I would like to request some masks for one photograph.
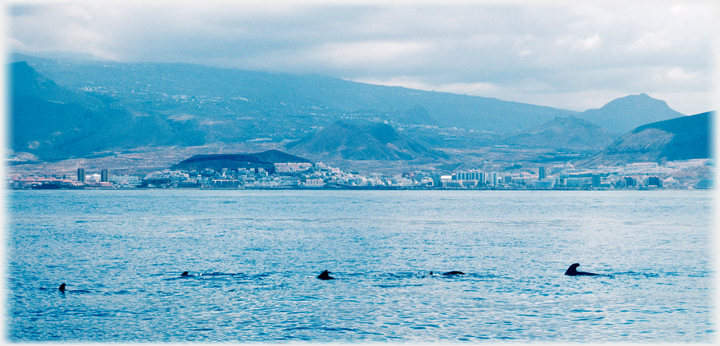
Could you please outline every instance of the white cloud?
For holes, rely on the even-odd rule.
[[[437,91],[460,94],[472,95],[477,96],[484,96],[498,89],[498,86],[491,83],[449,83],[437,86]]]
[[[346,67],[351,67],[390,63],[394,63],[411,60],[420,55],[426,52],[430,49],[430,45],[419,42],[375,41],[366,41],[364,42],[353,42],[331,43],[312,49],[308,54],[333,66]]]
[[[390,86],[398,86],[412,89],[460,94],[479,96],[484,96],[488,93],[499,89],[499,87],[490,83],[458,83],[436,84],[430,84],[422,81],[422,78],[420,78],[409,76],[399,76],[387,80],[371,79],[359,79],[354,81],[363,83]]]
[[[7,48],[11,51],[31,51],[32,49],[26,45],[23,41],[10,37],[7,37],[6,40],[7,44]]]
[[[693,79],[697,76],[693,73],[689,73],[685,72],[683,68],[677,67],[672,69],[665,75],[669,78],[673,80],[686,81]]]
[[[677,15],[678,14],[682,14],[687,12],[688,10],[687,6],[681,5],[674,5],[672,8],[672,13]]]
[[[10,6],[8,48],[27,52],[50,50],[73,51],[126,61],[188,62],[234,68],[296,73],[316,73],[359,81],[372,81],[381,84],[492,97],[521,102],[536,101],[557,107],[574,109],[580,102],[565,94],[605,100],[606,96],[658,92],[664,95],[698,93],[708,94],[713,61],[714,7],[706,4],[675,5],[632,2],[598,6],[564,4],[548,6],[479,6],[472,4],[445,6],[438,4],[387,6],[383,3],[364,5],[283,3],[270,6],[257,2],[249,6],[231,3],[198,5],[163,3],[153,5],[63,4]]]
[[[349,80],[362,83],[379,85],[390,86],[398,86],[413,89],[431,91],[435,91],[433,87],[428,84],[421,81],[420,79],[409,76],[394,76],[394,77],[387,79],[364,78],[350,79]]]
[[[671,44],[666,38],[664,38],[662,33],[652,33],[646,33],[639,38],[629,46],[629,51],[653,52],[665,49],[670,48]]]
[[[593,50],[599,48],[602,44],[602,40],[598,34],[593,34],[595,35],[589,37],[583,38],[572,36],[568,36],[557,39],[555,42],[556,45],[562,47],[566,47],[573,50]]]
[[[600,47],[602,43],[602,41],[599,35],[597,34],[596,34],[591,37],[589,37],[581,41],[581,46],[582,48],[587,50],[596,49]]]

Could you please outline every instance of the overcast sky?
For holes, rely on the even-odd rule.
[[[643,93],[665,101],[674,109],[685,114],[694,114],[715,109],[713,77],[717,8],[710,2],[679,3],[617,2],[604,6],[591,3],[572,4],[517,3],[513,6],[488,3],[443,5],[425,2],[423,6],[412,6],[407,3],[374,2],[369,5],[329,3],[276,2],[271,5],[237,5],[229,3],[196,4],[189,2],[172,3],[148,1],[129,5],[81,2],[70,4],[16,2],[7,6],[7,49],[16,52],[68,51],[92,54],[102,58],[126,62],[184,62],[232,68],[295,73],[315,73],[362,82],[481,96],[581,111],[600,107],[614,98]]]

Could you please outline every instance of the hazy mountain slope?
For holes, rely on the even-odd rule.
[[[668,160],[682,160],[700,158],[712,158],[712,139],[714,116],[714,112],[706,112],[694,116],[677,118],[666,121],[639,127],[636,131],[641,132],[647,129],[653,128],[675,134],[670,144],[663,149],[659,156]]]
[[[428,111],[419,104],[415,104],[413,107],[407,110],[393,119],[403,124],[420,125],[431,125],[436,126],[441,123],[430,116]]]
[[[148,115],[136,116],[121,108],[110,107],[107,103],[113,101],[94,97],[88,94],[63,88],[49,79],[44,77],[25,63],[19,62],[10,65],[10,110],[9,114],[10,136],[10,149],[17,153],[25,152],[33,154],[43,160],[55,160],[92,155],[113,148],[123,148],[150,145],[185,144],[196,144],[202,141],[202,135],[193,127],[183,123],[172,124],[158,117]]]
[[[9,71],[10,77],[10,110],[9,114],[10,136],[10,148],[16,152],[28,152],[44,159],[58,159],[74,154],[73,150],[66,150],[65,146],[70,146],[86,139],[104,125],[102,119],[98,118],[95,109],[99,102],[79,93],[69,91],[56,85],[53,81],[43,77],[25,63],[11,64]]]
[[[343,117],[364,117],[382,120],[394,120],[422,107],[427,113],[404,118],[414,123],[499,132],[511,132],[532,128],[556,117],[578,114],[577,112],[487,98],[366,84],[317,75],[297,75],[214,68],[196,65],[151,63],[145,64],[130,64],[89,61],[76,62],[58,61],[15,55],[15,59],[24,59],[41,72],[62,85],[75,89],[93,90],[125,99],[131,108],[150,113],[181,114],[226,120],[241,117],[261,118],[266,117],[291,123],[290,127],[300,126],[298,122],[292,122],[290,118],[311,119],[314,124],[327,125]],[[200,98],[206,99],[204,103],[192,103]]]
[[[338,121],[334,124],[296,143],[286,145],[289,150],[298,155],[310,157],[328,157],[341,158],[347,160],[411,160],[420,158],[425,159],[438,159],[447,157],[444,153],[428,149],[422,145],[401,135],[389,125],[383,123]]]
[[[577,150],[587,150],[598,151],[603,149],[613,143],[613,138],[608,130],[592,123],[572,116],[563,118],[557,117],[549,122],[541,125],[531,130],[524,133],[506,138],[502,141],[515,146],[526,147],[563,148]]]
[[[586,120],[599,125],[607,129],[612,133],[621,134],[625,133],[639,126],[660,121],[681,117],[685,115],[669,108],[665,101],[655,99],[643,93],[638,95],[632,95],[616,99],[608,103],[599,109],[590,109],[578,115],[579,118]]]
[[[584,166],[623,164],[634,162],[658,162],[704,158],[711,158],[712,134],[712,123],[714,116],[714,112],[707,112],[691,116],[684,116],[673,119],[641,126],[626,134],[600,153],[578,164]]]

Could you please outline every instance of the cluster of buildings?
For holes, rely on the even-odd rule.
[[[570,164],[559,165],[551,167],[540,166],[535,170],[519,170],[515,172],[502,174],[495,172],[466,171],[441,176],[442,187],[453,188],[468,188],[553,189],[653,189],[661,188],[674,189],[704,189],[713,187],[712,179],[704,179],[695,175],[686,173],[702,167],[714,165],[712,159],[695,159],[694,160],[672,161],[662,165],[652,162],[634,163],[621,166],[601,166],[594,169],[577,169]]]
[[[262,168],[249,169],[245,168],[236,169],[226,168],[219,171],[208,169],[197,171],[166,170],[150,173],[143,177],[128,175],[110,175],[108,169],[102,169],[99,173],[87,174],[83,168],[77,169],[77,176],[39,175],[11,176],[6,185],[13,189],[69,189],[92,188],[119,189],[150,188],[258,189],[319,188],[350,189],[544,189],[701,189],[714,187],[711,179],[688,178],[683,172],[714,164],[710,158],[697,160],[674,161],[661,165],[654,163],[635,163],[622,166],[602,167],[580,170],[569,164],[553,166],[541,166],[524,170],[516,164],[510,171],[488,172],[477,170],[460,170],[447,174],[417,171],[390,176],[376,173],[365,175],[344,172],[337,168],[318,163],[276,163],[272,173]],[[679,179],[674,176],[684,177]]]

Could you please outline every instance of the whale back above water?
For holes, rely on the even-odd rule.
[[[460,271],[452,271],[448,272],[441,274],[445,276],[458,275],[465,275],[465,273]]]
[[[577,267],[581,264],[577,263],[574,263],[569,267],[565,273],[565,275],[572,276],[594,276],[599,275],[599,274],[577,271]]]
[[[59,286],[58,290],[59,288],[59,291],[63,292],[64,294],[66,285],[67,284],[63,283]]]

